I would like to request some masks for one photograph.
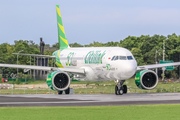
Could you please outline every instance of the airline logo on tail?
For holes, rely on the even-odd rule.
[[[57,20],[58,34],[59,46],[60,50],[61,50],[65,49],[69,47],[67,39],[65,35],[65,33],[62,20],[60,11],[59,6],[60,5],[56,5],[57,16]]]

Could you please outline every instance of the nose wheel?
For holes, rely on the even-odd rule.
[[[124,85],[123,84],[125,80],[120,80],[122,81],[117,80],[117,85],[115,87],[115,94],[118,95],[122,95],[127,93],[127,87],[128,86]]]
[[[119,90],[117,85],[116,87],[115,85],[115,94],[118,95],[123,95],[124,91],[123,92],[123,88],[122,86]]]

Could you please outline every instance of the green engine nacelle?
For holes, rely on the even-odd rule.
[[[57,91],[63,91],[67,89],[69,87],[70,83],[70,78],[68,74],[64,72],[58,71],[54,71],[56,72],[51,72],[47,77],[47,84],[50,89]]]
[[[135,84],[136,84],[138,88],[148,90],[154,89],[157,85],[158,83],[158,77],[156,73],[154,71],[150,70],[145,70],[138,72],[135,77]]]

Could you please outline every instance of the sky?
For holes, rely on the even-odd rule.
[[[173,33],[180,35],[180,6],[179,8],[180,1],[178,0],[112,0],[50,0],[0,0],[0,44],[5,43],[14,44],[14,40],[33,40],[37,45],[41,36],[45,43],[52,45],[58,42],[57,28],[56,15],[56,4],[59,4],[60,8],[65,31],[69,44],[76,42],[85,45],[93,42],[93,41],[105,43],[111,41],[118,42],[124,39],[129,36],[134,36],[149,35],[151,36],[155,34],[164,35],[166,36]]]

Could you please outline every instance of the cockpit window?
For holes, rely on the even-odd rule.
[[[118,60],[118,56],[116,56],[114,60]]]
[[[122,60],[126,60],[127,59],[126,56],[119,56],[119,59]]]
[[[128,60],[132,60],[134,58],[131,56],[127,56]]]
[[[133,57],[131,56],[113,56],[111,60],[113,61],[118,60],[133,60]]]
[[[114,57],[110,60],[114,60],[115,56],[112,56]]]

